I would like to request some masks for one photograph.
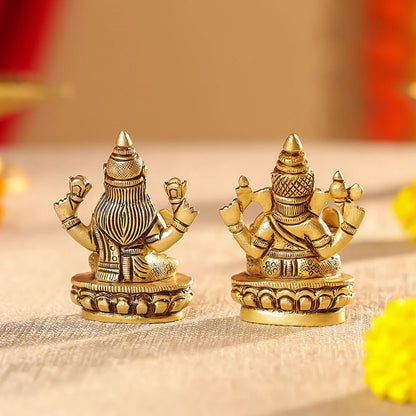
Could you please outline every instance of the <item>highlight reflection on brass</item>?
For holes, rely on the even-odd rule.
[[[363,195],[363,188],[357,184],[347,187],[340,171],[336,172],[328,191],[315,189],[315,177],[305,157],[300,139],[294,134],[287,138],[271,176],[273,186],[253,192],[246,177],[241,176],[236,190],[237,198],[220,210],[220,215],[237,242],[247,255],[247,271],[232,277],[232,298],[242,304],[241,319],[252,322],[287,325],[310,326],[332,325],[345,321],[344,306],[350,302],[353,296],[353,278],[341,272],[341,262],[338,253],[352,240],[364,217],[366,211],[354,203]],[[243,223],[243,213],[251,202],[258,202],[263,211],[249,228]]]
[[[91,188],[90,182],[81,174],[70,178],[69,185],[70,191],[65,198],[54,204],[55,211],[65,230],[79,243],[92,252],[90,259],[91,272],[73,276],[71,295],[74,302],[83,307],[83,316],[89,319],[111,322],[132,322],[137,323],[168,322],[182,318],[182,309],[188,305],[192,297],[191,287],[192,279],[177,272],[178,261],[161,253],[181,239],[198,214],[185,200],[186,182],[174,177],[164,185],[172,209],[157,212],[146,190],[146,177],[147,169],[140,156],[136,153],[131,140],[127,133],[121,132],[113,151],[104,167],[104,192],[95,208],[89,225],[83,224],[77,214],[79,206]]]

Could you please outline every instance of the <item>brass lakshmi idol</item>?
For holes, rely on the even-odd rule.
[[[247,254],[247,271],[232,276],[232,296],[235,301],[242,304],[241,319],[251,322],[269,324],[305,326],[321,326],[338,324],[345,320],[344,307],[353,299],[353,277],[342,273],[339,252],[351,241],[365,215],[365,210],[353,203],[362,196],[363,190],[357,183],[347,189],[341,172],[336,172],[329,190],[325,192],[315,188],[314,174],[305,158],[301,141],[295,134],[287,138],[271,177],[273,186],[252,192],[246,177],[241,176],[236,190],[237,198],[229,205],[220,210],[220,215],[237,242]],[[255,220],[249,229],[243,224],[243,213],[251,202],[259,203],[263,211]]]
[[[177,272],[178,260],[160,253],[175,244],[188,229],[198,214],[185,200],[186,182],[174,177],[164,185],[172,210],[165,209],[157,213],[146,190],[146,167],[134,148],[131,140],[127,133],[121,132],[113,151],[104,167],[104,192],[95,208],[90,225],[84,225],[77,216],[79,206],[91,188],[90,184],[84,176],[79,175],[71,178],[69,183],[70,191],[64,199],[54,204],[55,211],[62,223],[64,229],[80,244],[92,252],[89,258],[91,272],[75,275],[72,279],[71,299],[82,308],[82,316],[88,319],[109,322],[146,323],[175,321],[183,317],[182,309],[188,305],[192,297],[191,286],[193,279]]]

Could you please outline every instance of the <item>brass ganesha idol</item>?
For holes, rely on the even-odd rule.
[[[91,271],[75,275],[72,279],[71,299],[82,308],[82,314],[84,318],[108,322],[148,323],[173,321],[183,318],[183,310],[189,303],[192,297],[191,286],[193,279],[177,272],[178,261],[162,253],[182,238],[199,213],[187,204],[185,197],[187,182],[174,177],[164,184],[171,208],[157,212],[146,190],[146,180],[147,168],[135,150],[132,142],[127,133],[121,132],[113,151],[104,167],[104,191],[95,208],[89,225],[83,224],[77,215],[77,210],[92,186],[82,174],[70,178],[69,185],[70,190],[66,197],[54,204],[54,209],[64,228],[78,243],[92,252],[89,258]]]
[[[232,276],[232,298],[241,305],[241,319],[251,322],[282,325],[315,326],[333,325],[345,321],[345,307],[353,298],[354,278],[341,272],[341,261],[338,253],[352,240],[364,217],[366,211],[353,202],[363,195],[363,188],[357,184],[347,187],[340,171],[336,172],[328,191],[315,188],[315,177],[305,157],[300,139],[294,134],[287,138],[271,176],[272,186],[253,192],[246,177],[241,176],[236,190],[237,198],[220,210],[221,217],[236,241],[247,254],[247,271]],[[252,202],[258,202],[263,210],[248,229],[244,224],[243,213]]]

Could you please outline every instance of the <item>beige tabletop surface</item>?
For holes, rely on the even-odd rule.
[[[348,308],[347,322],[333,327],[313,328],[287,327],[250,324],[239,320],[239,306],[230,298],[230,276],[245,269],[244,255],[223,224],[217,212],[218,208],[231,201],[240,173],[247,176],[253,189],[269,186],[270,174],[282,145],[282,141],[222,142],[199,144],[165,144],[133,141],[148,167],[148,190],[158,210],[169,206],[162,183],[174,175],[188,180],[187,198],[201,213],[187,235],[167,253],[180,260],[180,271],[194,278],[194,297],[182,321],[164,324],[107,324],[81,319],[79,308],[69,300],[70,276],[88,269],[88,252],[66,235],[52,209],[52,203],[67,194],[69,175],[85,174],[94,186],[80,210],[80,218],[87,222],[102,191],[102,166],[113,148],[113,139],[99,145],[48,147],[12,147],[1,150],[6,162],[23,166],[29,176],[30,186],[25,194],[5,197],[6,216],[0,230],[0,415],[70,415],[75,414],[128,415],[315,415],[416,414],[416,406],[399,405],[374,398],[363,382],[362,355],[362,335],[390,299],[400,296],[416,296],[416,245],[407,241],[390,209],[390,201],[398,189],[416,176],[416,146],[354,142],[304,142],[306,155],[316,174],[318,187],[327,189],[336,170],[341,169],[348,183],[360,182],[365,188],[365,195],[360,204],[369,210],[353,242],[342,253],[343,271],[356,277],[356,298]],[[255,209],[248,212],[247,221],[255,217]]]

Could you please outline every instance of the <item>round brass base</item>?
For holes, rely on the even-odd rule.
[[[354,280],[352,276],[342,273],[331,276],[324,276],[317,278],[302,278],[298,277],[273,279],[253,276],[243,272],[232,277],[232,290],[231,294],[234,300],[242,306],[241,313],[241,319],[250,322],[279,325],[310,326],[323,326],[341,324],[345,319],[344,307],[350,303],[354,296],[353,288]]]
[[[123,323],[145,324],[152,323],[164,323],[171,322],[183,319],[184,315],[183,312],[178,312],[167,315],[148,317],[137,315],[125,315],[108,313],[88,311],[84,309],[82,311],[82,317],[86,319],[98,321],[102,322]]]
[[[345,321],[345,312],[343,308],[337,311],[329,312],[314,312],[310,313],[294,312],[286,312],[242,307],[241,310],[240,316],[242,320],[253,323],[294,326],[328,326],[340,324]]]
[[[73,276],[72,281],[71,297],[74,303],[82,307],[82,316],[87,319],[105,322],[128,323],[159,323],[176,321],[183,318],[183,310],[190,302],[192,298],[191,286],[192,278],[179,273],[172,277],[163,280],[146,283],[136,282],[104,282],[96,280],[92,273],[84,273]]]

